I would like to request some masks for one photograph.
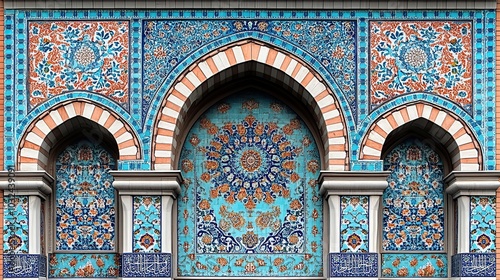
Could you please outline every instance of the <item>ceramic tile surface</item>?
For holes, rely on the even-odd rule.
[[[179,198],[178,219],[178,276],[322,276],[322,201],[319,195],[317,180],[320,168],[319,152],[307,127],[293,111],[281,102],[262,94],[257,90],[250,89],[238,93],[219,102],[206,111],[192,127],[182,149],[179,168],[185,181]]]
[[[368,196],[341,196],[341,223],[340,227],[341,233],[341,252],[368,252],[368,241],[369,235],[368,232],[369,228],[368,220],[369,222],[368,211],[369,211]]]
[[[14,278],[21,279],[45,277],[47,276],[46,272],[46,257],[41,255],[35,254],[4,254],[3,257],[3,278]]]
[[[496,252],[496,223],[495,219],[496,213],[496,198],[493,196],[471,196],[470,199],[470,242],[470,252],[487,253],[492,253]]]
[[[472,109],[472,75],[473,67],[472,54],[473,50],[472,43],[472,22],[448,21],[410,21],[406,22],[388,21],[370,21],[370,28],[370,75],[371,83],[370,94],[371,106],[374,108],[387,101],[399,95],[415,92],[425,92],[434,93],[445,97],[459,104],[470,113]]]
[[[476,279],[480,277],[491,277],[495,278],[496,274],[496,257],[494,253],[463,253],[452,256],[452,268],[451,272],[453,277],[472,277],[469,279]]]
[[[57,157],[56,164],[55,218],[56,230],[56,239],[55,246],[56,250],[115,250],[115,218],[116,214],[115,203],[115,191],[112,185],[113,179],[109,172],[115,165],[114,160],[106,150],[84,140],[69,146]]]
[[[172,277],[172,258],[171,254],[167,253],[123,253],[122,256],[122,278],[137,278]]]
[[[133,236],[134,252],[154,252],[156,253],[161,252],[161,196],[133,196]]]
[[[387,179],[388,186],[383,195],[383,245],[383,250],[390,251],[444,251],[444,211],[443,178],[443,165],[439,156],[426,144],[414,138],[410,138],[389,152],[384,162],[384,169],[391,172]]]
[[[29,203],[28,196],[21,196],[17,195],[13,196],[6,195],[4,198],[4,224],[3,228],[4,232],[3,237],[3,253],[28,253],[29,229]]]
[[[69,254],[49,254],[49,278],[115,278],[119,276],[120,260],[119,255],[115,254],[91,254],[87,253]]]
[[[73,90],[82,90],[89,91],[104,95],[124,107],[128,107],[129,95],[129,67],[128,63],[129,53],[129,21],[31,21],[28,28],[29,44],[28,52],[30,57],[29,70],[29,104],[31,108],[52,97]]]
[[[446,254],[382,254],[381,277],[390,278],[444,278],[448,276],[447,271],[448,262]]]
[[[378,253],[329,253],[330,261],[329,259],[330,271],[330,277],[355,277],[359,278],[372,277],[378,277]]]

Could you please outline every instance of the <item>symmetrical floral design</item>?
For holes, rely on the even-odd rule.
[[[211,108],[196,122],[188,135],[181,154],[180,166],[185,180],[179,202],[178,234],[179,238],[178,275],[187,276],[301,276],[322,275],[321,230],[322,208],[316,180],[320,170],[318,152],[312,136],[303,122],[285,105],[254,90],[249,90],[228,98]],[[279,113],[273,110],[278,102],[281,109]]]
[[[446,254],[410,254],[382,254],[381,276],[388,278],[443,278],[447,277],[448,273],[447,269],[448,265],[447,256]]]
[[[151,100],[169,73],[187,57],[204,46],[212,42],[238,33],[253,32],[264,33],[281,39],[300,48],[314,57],[328,70],[346,96],[352,109],[356,104],[356,21],[329,21],[325,20],[307,21],[249,20],[175,21],[145,20],[143,24],[144,35],[143,54],[144,59],[143,76],[144,89],[143,94],[143,108],[149,108]]]
[[[34,107],[51,97],[71,90],[84,90],[98,93],[108,97],[123,106],[128,108],[129,66],[128,61],[129,53],[129,26],[128,21],[51,21],[36,22],[29,22],[29,54],[30,58],[29,87],[29,106]]]
[[[4,225],[3,229],[4,233],[3,238],[4,245],[3,246],[4,253],[28,253],[29,230],[28,217],[29,211],[28,196],[20,196],[18,195],[14,196],[4,195]]]
[[[437,251],[444,250],[444,206],[443,183],[443,165],[438,155],[427,145],[416,139],[408,139],[388,153],[384,163],[384,169],[391,172],[387,180],[389,185],[383,195],[383,249],[389,251],[399,251],[403,250],[418,251]]]
[[[115,278],[119,276],[120,268],[120,258],[118,254],[87,254],[79,253],[77,254],[49,254],[49,278]]]
[[[161,252],[161,196],[133,196],[133,236],[134,252]]]
[[[66,148],[57,158],[56,165],[56,189],[55,193],[56,205],[56,250],[113,250],[115,246],[115,218],[116,214],[115,203],[115,191],[112,185],[113,179],[108,170],[115,168],[115,161],[108,152],[101,147],[83,140]]]
[[[496,239],[496,223],[495,219],[496,213],[496,198],[493,196],[471,196],[470,201],[471,205],[470,216],[470,252],[487,253],[492,253],[496,252],[496,247],[495,243]]]
[[[341,252],[368,252],[368,223],[369,219],[368,214],[368,196],[341,196],[341,223],[340,227],[341,233]]]
[[[371,97],[371,105],[372,109],[401,94],[416,92],[428,92],[438,94],[455,102],[471,113],[472,107],[472,64],[472,22],[445,21],[370,21],[370,43],[371,55],[370,59]]]

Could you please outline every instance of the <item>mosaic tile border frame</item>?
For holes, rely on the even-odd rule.
[[[466,121],[477,135],[485,152],[484,169],[493,171],[495,164],[494,150],[495,146],[494,124],[495,75],[494,48],[496,11],[492,10],[430,11],[369,11],[365,10],[343,11],[328,10],[324,11],[303,10],[299,11],[264,11],[252,10],[230,11],[196,10],[164,10],[158,11],[130,10],[112,11],[82,10],[54,11],[6,10],[5,21],[5,76],[6,80],[5,93],[5,165],[13,165],[16,157],[19,134],[25,130],[25,124],[31,122],[35,116],[28,117],[26,105],[26,24],[27,20],[72,20],[84,18],[91,20],[130,20],[131,47],[130,78],[130,114],[126,114],[128,120],[139,119],[139,122],[133,122],[134,130],[139,131],[143,141],[144,159],[142,163],[123,163],[123,169],[150,168],[150,147],[148,131],[152,128],[154,108],[150,109],[148,119],[140,120],[140,109],[138,103],[141,98],[141,77],[142,57],[134,54],[141,54],[140,19],[181,19],[185,20],[208,19],[241,18],[287,20],[357,20],[357,62],[359,66],[357,70],[357,107],[351,115],[348,110],[344,112],[349,126],[352,151],[353,166],[358,166],[357,162],[359,143],[366,130],[367,124],[385,112],[382,108],[369,113],[368,96],[368,25],[370,20],[473,20],[474,52],[474,78],[473,117]],[[209,50],[205,46],[194,59],[184,61],[181,66],[171,73],[167,80],[172,80],[197,58]],[[448,100],[446,107],[460,116],[467,113]],[[337,89],[329,74],[321,69],[316,69],[327,81],[332,88]],[[399,97],[390,104],[405,103],[400,100],[413,99],[415,94]],[[291,53],[301,56],[301,50],[293,49]],[[349,108],[341,96],[342,109]],[[312,67],[319,67],[316,63],[307,59]],[[169,88],[168,82],[164,82],[164,88]]]

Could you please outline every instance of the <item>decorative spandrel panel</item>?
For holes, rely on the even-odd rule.
[[[3,249],[4,253],[21,253],[28,254],[29,230],[29,207],[28,196],[10,196],[6,194],[4,197],[4,209],[3,244]]]
[[[388,153],[384,162],[384,169],[391,172],[387,179],[388,186],[383,195],[383,250],[390,251],[444,251],[444,210],[443,177],[443,165],[439,156],[427,145],[416,139],[408,139]]]
[[[492,253],[496,252],[496,217],[496,198],[493,196],[471,196],[470,199],[470,252],[481,253]]]
[[[369,209],[368,196],[341,196],[341,223],[340,227],[341,233],[341,252],[364,253],[368,252],[369,224],[368,213]]]
[[[156,253],[161,252],[161,196],[133,196],[133,251],[138,253],[141,252]]]
[[[288,106],[255,90],[246,90],[223,100],[209,108],[193,126],[187,137],[182,150],[179,167],[185,180],[178,203],[178,276],[323,276],[322,229],[322,201],[318,191],[317,179],[320,171],[320,160],[317,147],[306,125]]]
[[[84,140],[69,146],[57,157],[56,164],[55,217],[56,231],[56,250],[115,250],[115,219],[116,215],[115,200],[115,191],[112,185],[113,179],[108,171],[115,168],[115,162],[111,155],[104,148]]]
[[[129,21],[34,21],[29,23],[29,73],[29,106],[32,108],[52,97],[73,90],[83,90],[102,94],[128,109],[129,96],[128,92],[129,82]]]
[[[370,93],[371,109],[375,108],[387,101],[405,93],[423,92],[434,93],[449,99],[463,107],[467,112],[472,113],[473,87],[473,81],[472,77],[473,67],[472,54],[473,50],[472,21],[409,21],[405,22],[391,21],[370,21],[370,76],[371,84]]]

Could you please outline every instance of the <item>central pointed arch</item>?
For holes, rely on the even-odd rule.
[[[311,107],[317,121],[325,155],[324,169],[344,171],[349,169],[349,152],[347,125],[338,99],[318,73],[304,61],[274,46],[254,40],[244,40],[221,48],[216,52],[211,53],[197,61],[184,72],[173,85],[162,102],[161,110],[155,119],[152,141],[152,167],[157,170],[171,170],[177,161],[175,152],[180,144],[181,132],[179,128],[183,125],[188,108],[195,102],[203,97],[203,93],[215,86],[215,82],[207,82],[211,78],[222,73],[218,78],[217,84],[223,82],[224,77],[245,72],[245,63],[256,63],[255,71],[271,79],[276,83],[284,85],[293,84],[294,91],[302,93],[301,99]]]

